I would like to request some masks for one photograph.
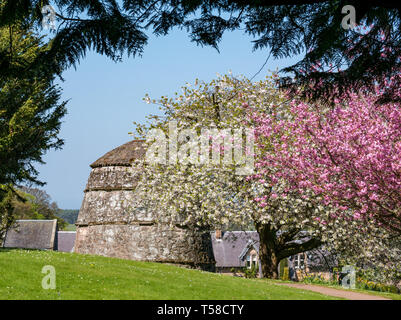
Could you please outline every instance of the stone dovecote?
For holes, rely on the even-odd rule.
[[[84,194],[84,197],[77,221],[77,233],[75,245],[75,253],[92,254],[136,260],[170,263],[189,266],[212,271],[215,264],[209,232],[202,232],[186,227],[176,226],[172,228],[168,225],[159,222],[158,213],[142,204],[136,199],[134,190],[140,174],[133,169],[131,164],[134,160],[144,157],[145,153],[144,142],[139,140],[133,140],[109,152],[92,164],[92,168]]]

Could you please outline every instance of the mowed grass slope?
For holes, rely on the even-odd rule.
[[[316,293],[275,285],[267,281],[246,279],[182,268],[174,266],[155,263],[141,262],[87,255],[46,251],[7,249],[0,249],[0,299],[264,299],[336,299]],[[41,285],[44,276],[41,272],[45,265],[54,266],[56,271],[56,290],[44,290]]]

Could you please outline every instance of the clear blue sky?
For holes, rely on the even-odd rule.
[[[92,53],[82,60],[77,69],[71,68],[63,73],[66,82],[61,83],[64,100],[69,100],[67,107],[68,113],[64,120],[61,131],[61,137],[66,140],[63,149],[49,152],[44,159],[46,164],[37,166],[40,173],[39,178],[48,184],[42,187],[62,209],[79,209],[83,198],[83,193],[90,170],[89,165],[110,150],[130,140],[128,133],[134,129],[132,121],[144,122],[146,114],[158,112],[158,108],[143,102],[142,99],[147,92],[151,98],[157,98],[163,95],[173,96],[187,82],[193,82],[196,78],[207,81],[215,78],[217,73],[224,74],[231,70],[234,75],[252,76],[260,69],[269,54],[267,50],[252,51],[251,38],[239,32],[226,33],[220,46],[220,53],[209,47],[198,47],[195,43],[191,43],[186,33],[181,31],[175,31],[165,37],[151,37],[142,57],[130,58],[124,56],[123,63],[115,63],[103,56]],[[264,69],[254,80],[258,80],[265,77],[269,69],[274,70],[295,63],[297,58],[274,61],[271,57]]]

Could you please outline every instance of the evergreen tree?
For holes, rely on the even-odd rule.
[[[60,148],[64,142],[58,136],[62,117],[66,114],[65,102],[59,102],[60,96],[60,90],[53,82],[56,74],[44,65],[36,65],[35,60],[37,56],[48,50],[48,45],[43,43],[43,39],[26,30],[22,26],[15,25],[0,28],[0,55],[7,64],[9,72],[0,72],[0,208],[0,233],[12,223],[12,205],[14,197],[22,200],[14,188],[17,184],[25,183],[44,184],[37,179],[38,173],[34,166],[37,163],[43,163],[42,157],[48,150]]]
[[[268,48],[272,57],[277,58],[289,57],[299,54],[305,54],[302,60],[294,65],[284,69],[291,77],[282,80],[281,85],[294,91],[302,88],[304,98],[328,100],[351,89],[372,88],[375,82],[386,83],[401,69],[401,30],[400,26],[401,4],[390,0],[346,1],[334,0],[320,1],[268,1],[219,0],[215,1],[187,0],[166,0],[162,1],[146,0],[126,0],[122,1],[110,0],[82,0],[76,1],[56,0],[52,1],[38,0],[4,0],[4,5],[0,11],[0,26],[8,26],[17,22],[25,24],[35,20],[37,28],[42,28],[43,15],[41,11],[44,5],[51,4],[55,8],[56,30],[52,35],[52,49],[39,59],[43,63],[52,64],[61,68],[78,62],[90,48],[117,61],[124,52],[134,55],[141,54],[151,32],[156,35],[167,35],[174,27],[186,29],[192,41],[199,45],[210,45],[217,49],[225,31],[241,30],[253,37],[254,49]],[[356,23],[363,28],[346,29],[342,27],[343,20],[348,19],[342,8],[351,4],[355,9]],[[401,83],[396,80],[389,83],[382,97],[385,100],[398,100],[396,93]],[[3,73],[7,69],[1,68]]]

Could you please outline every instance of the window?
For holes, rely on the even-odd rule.
[[[248,254],[246,257],[246,267],[249,269],[253,268],[252,267],[256,268],[257,264],[257,255],[253,254]]]
[[[304,269],[305,267],[305,254],[301,253],[294,256],[294,268],[297,269]]]
[[[251,267],[251,256],[249,255],[247,255],[246,260],[246,262],[247,260],[246,265],[249,270]]]

